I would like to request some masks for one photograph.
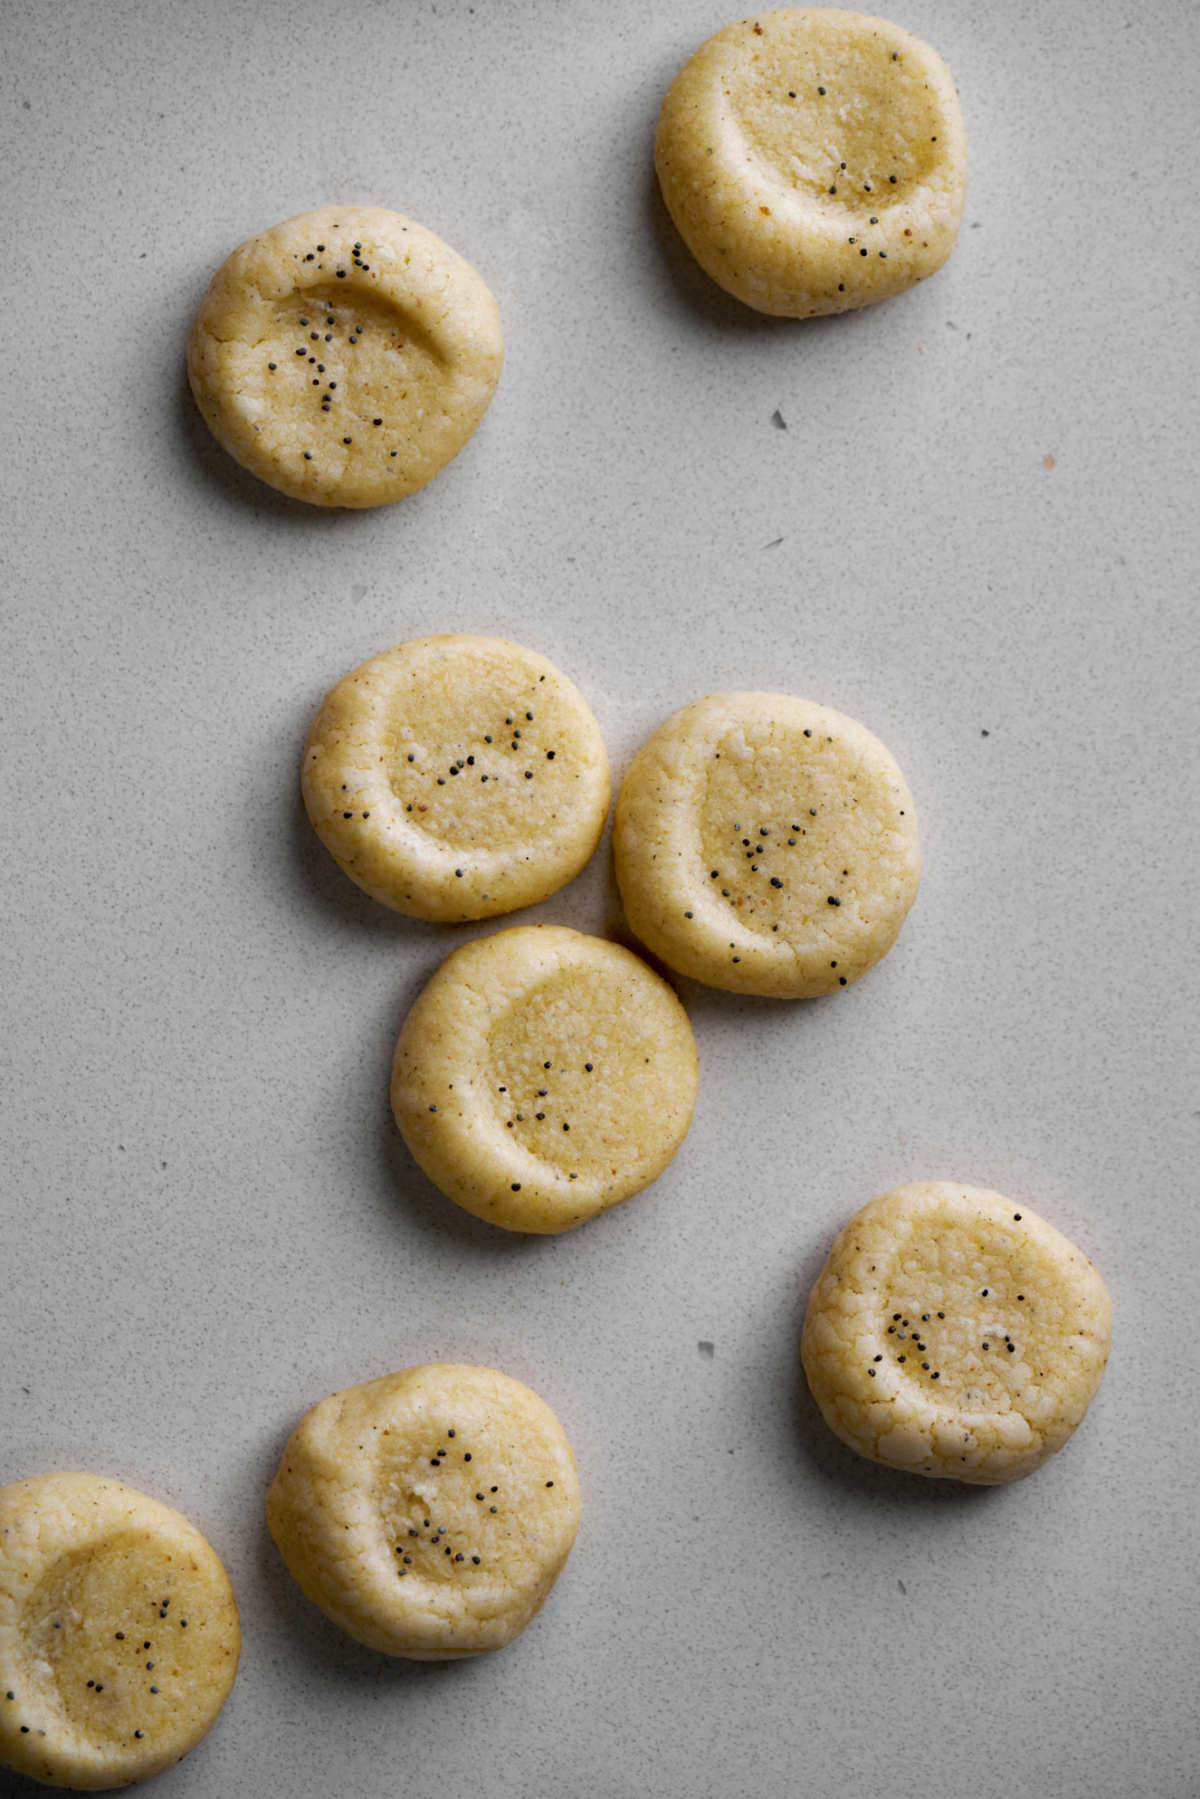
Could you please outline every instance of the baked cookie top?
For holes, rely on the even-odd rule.
[[[381,903],[425,919],[454,922],[494,916],[544,899],[577,874],[597,847],[609,805],[609,764],[598,726],[583,696],[567,677],[539,653],[500,639],[452,634],[415,639],[369,660],[339,681],[325,699],[310,730],[303,757],[302,788],[309,817],[326,847],[349,876]]]
[[[735,691],[711,695],[684,708],[658,729],[636,756],[625,778],[616,809],[613,840],[618,883],[630,925],[645,944],[679,973],[730,991],[781,997],[810,997],[838,990],[859,978],[891,948],[916,894],[920,875],[919,835],[912,798],[894,758],[863,725],[829,708],[788,695]]]
[[[569,1441],[552,1410],[535,1392],[501,1372],[472,1365],[437,1363],[407,1369],[328,1397],[310,1411],[290,1437],[266,1500],[269,1527],[289,1568],[306,1594],[353,1638],[387,1654],[423,1660],[460,1659],[503,1647],[524,1629],[542,1606],[572,1548],[580,1516],[579,1482]]]
[[[990,1485],[1023,1478],[1062,1447],[1082,1420],[1105,1371],[1111,1332],[1111,1303],[1103,1281],[1084,1254],[1026,1206],[990,1191],[943,1181],[900,1187],[863,1207],[840,1233],[811,1295],[803,1329],[802,1358],[811,1389],[826,1421],[840,1438],[864,1457],[921,1474]]]
[[[928,45],[885,20],[845,10],[806,8],[757,13],[716,33],[684,64],[664,99],[656,132],[655,161],[666,206],[692,254],[719,285],[759,311],[791,317],[834,313],[889,298],[937,271],[954,247],[966,194],[966,143],[956,90],[944,62]]]
[[[687,1133],[697,1092],[697,1051],[688,1018],[671,988],[636,956],[616,944],[556,926],[528,926],[497,933],[460,948],[445,961],[419,997],[400,1032],[393,1064],[391,1099],[396,1122],[419,1165],[441,1191],[467,1210],[505,1229],[542,1233],[566,1230],[642,1190],[666,1168]]]
[[[237,1608],[224,1568],[206,1539],[181,1514],[130,1487],[92,1474],[64,1472],[31,1477],[0,1488],[0,1762],[47,1785],[102,1791],[146,1779],[171,1766],[197,1744],[215,1721],[234,1681],[241,1644]]]
[[[399,214],[375,207],[330,207],[299,215],[248,240],[232,252],[213,277],[194,321],[188,345],[188,377],[199,409],[223,448],[253,473],[285,494],[323,506],[366,508],[391,502],[423,486],[456,455],[475,431],[492,397],[504,357],[497,303],[475,269],[432,232]]]

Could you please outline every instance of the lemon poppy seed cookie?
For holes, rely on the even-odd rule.
[[[290,1437],[267,1497],[268,1525],[289,1569],[308,1597],[355,1639],[383,1653],[420,1660],[460,1659],[501,1648],[523,1631],[543,1605],[573,1546],[580,1515],[579,1485],[572,1449],[555,1415],[541,1398],[516,1380],[488,1368],[444,1363],[417,1366],[333,1395],[311,1410]]]
[[[663,101],[655,141],[656,168],[667,208],[693,256],[718,284],[754,309],[778,316],[810,316],[840,312],[894,296],[937,271],[954,248],[966,193],[966,144],[958,101],[949,70],[929,46],[889,22],[848,10],[785,9],[753,15],[711,37],[681,69]]]
[[[1099,1385],[1110,1349],[1111,1305],[1103,1280],[1082,1252],[1025,1206],[993,1192],[942,1182],[907,1185],[869,1203],[841,1231],[810,1297],[802,1336],[802,1360],[812,1392],[829,1426],[844,1442],[866,1458],[929,1476],[995,1485],[1027,1476],[1062,1447],[1081,1422]]]
[[[47,1785],[92,1791],[127,1785],[159,1774],[192,1749],[213,1725],[233,1684],[241,1645],[235,1596],[220,1561],[204,1537],[178,1512],[123,1484],[84,1473],[56,1473],[20,1480],[0,1489],[0,1763]]]
[[[479,424],[495,390],[504,357],[497,302],[476,271],[431,231],[396,213],[374,207],[331,207],[302,214],[242,243],[221,265],[201,302],[188,344],[188,377],[199,409],[218,441],[237,461],[277,490],[317,505],[366,509],[393,501],[425,485],[462,449]]]
[[[596,720],[576,687],[546,657],[507,641],[466,635],[444,635],[413,640],[372,659],[343,678],[328,694],[308,734],[301,781],[307,810],[318,835],[345,872],[375,898],[403,913],[451,923],[493,916],[542,900],[575,876],[593,854],[610,804],[608,760]]]
[[[917,892],[920,875],[919,837],[912,799],[895,759],[863,725],[826,707],[787,695],[739,692],[711,695],[684,708],[661,726],[633,760],[619,796],[613,832],[617,879],[630,926],[647,946],[679,973],[726,990],[774,997],[811,997],[837,990],[858,979],[891,948]]]
[[[418,1164],[443,1193],[470,1212],[506,1229],[542,1233],[563,1231],[641,1191],[665,1169],[688,1131],[697,1092],[696,1044],[685,1012],[669,986],[633,954],[618,945],[558,926],[513,928],[464,946],[448,957],[418,998],[401,1029],[393,1064],[391,1099],[396,1122]]]

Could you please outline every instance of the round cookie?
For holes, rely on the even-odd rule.
[[[477,428],[496,387],[504,357],[497,302],[476,271],[437,236],[413,221],[378,207],[322,208],[291,219],[239,245],[215,273],[194,320],[188,346],[188,376],[196,403],[218,442],[250,472],[289,496],[323,506],[366,509],[393,501],[425,485],[459,452]]]
[[[266,1500],[269,1528],[291,1573],[309,1598],[356,1640],[384,1653],[419,1660],[461,1659],[501,1648],[522,1632],[541,1608],[571,1551],[580,1517],[579,1486],[572,1449],[556,1416],[538,1395],[505,1374],[479,1366],[440,1363],[414,1367],[329,1396],[310,1411],[291,1435]]]
[[[337,863],[371,896],[404,913],[434,921],[457,922],[494,916],[544,899],[574,877],[592,856],[601,835],[610,799],[608,759],[596,721],[579,691],[550,661],[533,651],[500,639],[448,634],[412,640],[372,659],[345,676],[327,695],[309,732],[303,758],[302,789],[310,820]]]
[[[153,1777],[180,1760],[211,1729],[233,1684],[240,1650],[238,1613],[228,1578],[210,1543],[181,1514],[128,1486],[87,1473],[56,1473],[24,1479],[0,1488],[0,1763],[46,1785],[103,1791]]]
[[[546,1234],[567,1230],[643,1189],[665,1170],[688,1131],[697,1092],[697,1047],[686,1014],[670,987],[632,953],[616,944],[554,925],[513,928],[465,945],[447,958],[417,999],[401,1030],[394,1057],[390,1096],[396,1122],[415,1159],[437,1188],[468,1211],[506,1229]]]
[[[711,36],[680,70],[663,101],[655,138],[655,163],[667,209],[694,258],[721,287],[761,313],[800,317],[842,312],[899,294],[938,270],[954,248],[966,195],[966,143],[956,92],[949,71],[931,47],[887,21],[842,9],[790,9],[756,14]]]
[[[825,1420],[842,1441],[866,1458],[923,1475],[983,1484],[1002,1484],[1029,1475],[1064,1445],[1084,1417],[1105,1369],[1111,1334],[1111,1304],[1103,1281],[1083,1253],[1034,1213],[994,1192],[942,1182],[903,1186],[865,1205],[840,1233],[810,1297],[801,1340],[804,1370]]]
[[[918,890],[921,851],[913,803],[900,770],[885,747],[859,723],[826,707],[786,695],[737,692],[711,695],[684,708],[663,724],[634,758],[618,798],[613,839],[618,883],[631,928],[652,952],[681,974],[730,991],[776,997],[813,997],[855,982],[891,948]]]

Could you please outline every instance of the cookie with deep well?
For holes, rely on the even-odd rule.
[[[441,1362],[414,1367],[329,1396],[306,1415],[289,1439],[267,1498],[267,1522],[286,1563],[307,1596],[355,1639],[386,1654],[421,1660],[461,1659],[503,1647],[525,1629],[544,1603],[571,1551],[580,1518],[579,1482],[570,1443],[550,1407],[525,1385],[493,1369]]]
[[[1029,1475],[1064,1445],[1082,1420],[1099,1386],[1110,1348],[1111,1304],[1104,1282],[1085,1254],[1026,1206],[989,1191],[943,1181],[901,1187],[864,1206],[841,1232],[812,1291],[803,1328],[802,1361],[813,1394],[830,1429],[861,1456],[915,1473],[981,1484],[1006,1483]]]
[[[711,695],[682,709],[657,730],[633,759],[616,807],[613,842],[617,877],[630,926],[649,949],[680,974],[731,991],[777,997],[811,997],[840,990],[861,977],[890,949],[916,896],[920,875],[920,845],[913,800],[894,757],[863,725],[829,708],[785,694],[735,692]]]
[[[240,1649],[238,1613],[230,1583],[214,1549],[182,1514],[124,1484],[91,1474],[63,1472],[31,1477],[0,1488],[0,1763],[47,1785],[90,1791],[111,1789],[151,1778],[180,1760],[212,1727],[233,1685]]]
[[[506,930],[461,947],[443,963],[416,1001],[401,1030],[394,1056],[391,1097],[396,1122],[418,1164],[441,1191],[468,1211],[505,1229],[541,1233],[565,1231],[645,1188],[665,1170],[688,1131],[697,1092],[697,1050],[687,1015],[671,988],[639,958],[616,944],[553,925]]]
[[[664,99],[655,136],[655,162],[665,203],[691,254],[720,286],[759,312],[800,317],[842,312],[897,295],[937,271],[954,249],[966,196],[966,140],[957,96],[950,73],[936,52],[903,29],[879,18],[844,10],[808,8],[757,13],[713,35],[682,67]]]
[[[217,270],[199,307],[188,342],[187,371],[195,401],[218,442],[249,471],[283,493],[319,506],[361,509],[389,503],[425,485],[461,450],[477,428],[492,398],[503,362],[503,339],[496,301],[476,270],[431,231],[399,214],[375,207],[332,207],[301,214],[243,242]]]

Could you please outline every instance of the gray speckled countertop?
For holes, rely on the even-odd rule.
[[[1196,230],[1176,210],[1197,145],[1186,103],[1200,70],[1190,6],[917,0],[897,16],[943,51],[961,87],[973,162],[965,227],[948,268],[911,296],[837,321],[780,324],[739,309],[690,265],[658,205],[649,148],[657,102],[679,61],[731,15],[698,0],[604,4],[84,4],[4,6],[5,323],[2,731],[4,790],[0,1479],[64,1465],[116,1474],[187,1510],[226,1558],[244,1614],[243,1671],[215,1734],[154,1789],[165,1798],[783,1799],[1193,1799],[1197,1786],[1196,1065],[1187,979],[1194,976]],[[298,751],[318,697],[347,666],[409,635],[453,628],[511,635],[551,655],[586,691],[620,771],[666,713],[715,686],[782,686],[858,716],[897,753],[922,811],[926,882],[896,951],[867,981],[828,1001],[772,1005],[684,987],[701,1049],[701,1100],[689,1141],[657,1187],[568,1238],[499,1235],[442,1201],[408,1162],[386,1106],[389,1051],[407,1002],[460,934],[391,917],[346,882],[313,839],[298,802]],[[480,269],[501,300],[509,358],[495,403],[466,453],[425,491],[388,511],[327,515],[281,499],[231,464],[196,418],[182,372],[185,331],[211,270],[242,237],[332,200],[391,204],[439,230]],[[1115,1355],[1096,1404],[1070,1448],[1024,1485],[973,1492],[860,1463],[827,1435],[797,1371],[803,1298],[836,1228],[865,1199],[904,1180],[942,1175],[997,1187],[1046,1215],[1098,1261],[1116,1300]],[[389,1663],[344,1639],[291,1585],[264,1531],[262,1491],[297,1416],[333,1388],[433,1356],[493,1363],[538,1388],[575,1441],[586,1503],[577,1550],[540,1620],[501,1656],[448,1669]],[[620,930],[607,855],[531,917]]]

